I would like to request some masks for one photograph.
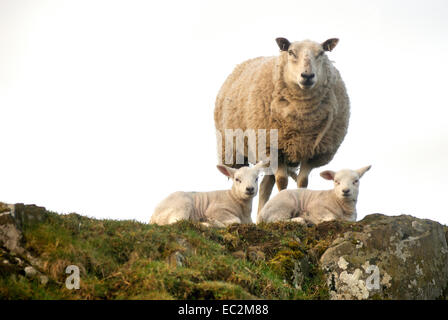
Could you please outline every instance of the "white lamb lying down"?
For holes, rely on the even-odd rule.
[[[216,165],[220,172],[234,181],[231,190],[224,190],[208,192],[176,192],[170,195],[157,206],[151,218],[150,223],[161,225],[171,224],[181,220],[188,220],[201,222],[206,226],[223,227],[235,223],[252,223],[251,215],[252,201],[258,191],[258,176],[264,166],[264,162],[260,162],[252,167],[243,167],[238,169],[234,169],[223,165]]]
[[[353,170],[345,169],[337,172],[331,171],[324,171],[319,175],[328,180],[334,180],[334,190],[317,191],[301,188],[293,190],[283,190],[270,200],[266,204],[257,217],[257,223],[265,222],[288,221],[292,221],[304,224],[317,224],[326,221],[334,220],[357,221],[356,205],[359,188],[359,180],[365,172],[369,170],[372,166],[367,166],[358,170]]]

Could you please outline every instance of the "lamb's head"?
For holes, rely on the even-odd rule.
[[[367,171],[372,167],[370,165],[357,170],[344,169],[337,172],[331,171],[329,170],[321,172],[321,176],[326,179],[334,181],[334,190],[336,197],[344,201],[356,201],[358,196],[359,188],[359,180],[364,174]]]
[[[247,200],[251,199],[257,195],[258,189],[258,179],[259,175],[262,171],[265,165],[263,162],[260,162],[255,165],[256,166],[250,167],[245,166],[238,169],[231,168],[224,165],[217,165],[217,167],[221,173],[233,180],[232,190],[234,195],[240,199]]]
[[[289,84],[298,86],[303,90],[307,90],[311,89],[320,83],[325,80],[326,74],[325,69],[325,64],[328,60],[325,51],[332,51],[337,44],[339,40],[335,38],[329,39],[322,43],[318,43],[313,41],[307,40],[290,43],[286,38],[277,38],[276,41],[281,50],[285,60],[284,73],[284,80]]]

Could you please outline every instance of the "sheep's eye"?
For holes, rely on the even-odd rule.
[[[339,181],[335,181],[335,184],[338,185],[341,183]]]
[[[258,176],[255,180],[255,182],[258,182]]]
[[[297,58],[297,55],[291,50],[288,51],[289,55],[294,56],[292,57]]]
[[[235,179],[236,182],[241,183],[241,180],[238,178]]]
[[[358,180],[356,180],[352,183],[356,184],[360,181]]]

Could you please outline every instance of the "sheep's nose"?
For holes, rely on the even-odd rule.
[[[315,74],[313,73],[301,73],[301,75],[304,79],[308,81],[314,78],[315,76]]]
[[[246,187],[246,191],[250,193],[252,193],[254,191],[254,187]]]
[[[350,191],[350,189],[346,188],[348,189],[344,189],[341,191],[345,194],[348,194]]]

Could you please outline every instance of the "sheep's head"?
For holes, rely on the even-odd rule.
[[[286,38],[277,38],[276,41],[287,61],[284,70],[284,79],[288,84],[297,85],[303,90],[307,90],[311,89],[324,80],[325,74],[324,65],[328,58],[325,53],[327,51],[332,51],[337,44],[339,40],[335,38],[329,39],[322,43],[319,43],[308,40],[290,43]]]
[[[370,165],[357,170],[344,169],[337,172],[331,171],[329,170],[321,172],[321,176],[326,179],[334,181],[334,190],[336,197],[344,201],[356,201],[358,196],[359,188],[359,180],[364,174],[367,171],[372,167]]]
[[[265,162],[258,162],[255,166],[251,167],[242,167],[238,169],[231,168],[224,165],[217,165],[218,170],[223,174],[233,180],[233,184],[232,189],[234,193],[238,198],[246,200],[251,199],[257,195],[258,189],[258,179],[259,175],[262,171],[265,166]]]

